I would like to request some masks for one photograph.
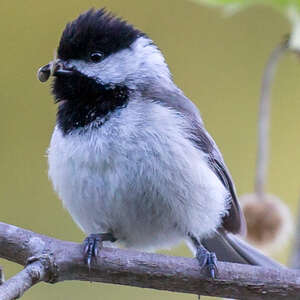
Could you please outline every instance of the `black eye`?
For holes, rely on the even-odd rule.
[[[90,56],[90,60],[95,63],[100,62],[103,56],[102,54],[98,52],[93,52],[95,53],[91,53]]]

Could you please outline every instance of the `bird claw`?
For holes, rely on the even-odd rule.
[[[95,234],[91,234],[85,239],[83,243],[84,245],[84,258],[85,262],[88,266],[89,270],[91,269],[91,264],[93,260],[93,258],[96,258],[98,254],[98,249],[102,247],[102,240],[100,237],[100,235]]]
[[[84,251],[84,260],[88,267],[90,272],[92,261],[93,263],[93,259],[96,259],[99,253],[99,251],[102,247],[103,243],[103,241],[108,241],[115,242],[116,240],[112,234],[110,233],[102,233],[98,234],[91,234],[87,237],[85,239],[83,243]]]
[[[198,247],[196,257],[199,263],[200,268],[206,267],[209,273],[211,279],[215,279],[218,272],[217,267],[217,258],[215,254],[215,253],[207,251],[203,246],[199,248]]]

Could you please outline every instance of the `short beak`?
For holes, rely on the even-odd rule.
[[[56,61],[52,61],[48,64],[38,69],[37,76],[40,82],[46,82],[49,78],[51,76],[67,76],[72,74],[74,70],[75,69],[66,66],[64,62],[59,59],[54,60]]]

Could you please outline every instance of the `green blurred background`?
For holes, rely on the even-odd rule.
[[[51,59],[65,24],[90,7],[105,7],[128,20],[150,36],[162,50],[178,85],[199,107],[208,129],[218,143],[235,180],[239,194],[253,191],[255,164],[257,111],[261,77],[264,65],[270,52],[290,29],[289,23],[280,15],[269,9],[261,7],[251,8],[229,18],[225,17],[219,10],[202,6],[183,0],[154,0],[150,1],[132,0],[93,1],[89,0],[15,1],[0,0],[0,34],[1,38],[0,57],[0,134],[1,138],[0,157],[0,220],[58,238],[80,242],[85,237],[73,222],[54,193],[47,177],[47,165],[46,152],[55,120],[55,108],[49,90],[49,84],[42,84],[36,80],[36,70]],[[271,144],[271,160],[267,190],[283,199],[295,214],[300,190],[299,170],[300,158],[299,122],[300,104],[298,95],[300,70],[299,59],[293,55],[288,55],[280,63],[273,92]],[[196,296],[104,284],[81,282],[65,282],[54,285],[40,284],[25,294],[23,299],[124,299],[196,299]],[[21,268],[0,259],[0,264],[4,267],[7,278]],[[183,246],[167,253],[174,255],[191,256],[189,250]],[[288,251],[286,246],[276,257],[286,263]]]

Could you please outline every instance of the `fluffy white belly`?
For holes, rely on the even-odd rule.
[[[170,246],[186,238],[188,233],[201,237],[211,234],[221,222],[221,218],[226,212],[226,190],[214,173],[210,170],[205,161],[205,155],[193,146],[184,134],[184,121],[172,111],[155,103],[148,103],[149,113],[145,113],[145,105],[141,107],[132,101],[126,109],[115,113],[101,127],[75,131],[65,137],[57,127],[54,131],[48,153],[49,163],[49,175],[59,196],[75,221],[85,233],[111,232],[123,245],[140,249],[152,249]]]

